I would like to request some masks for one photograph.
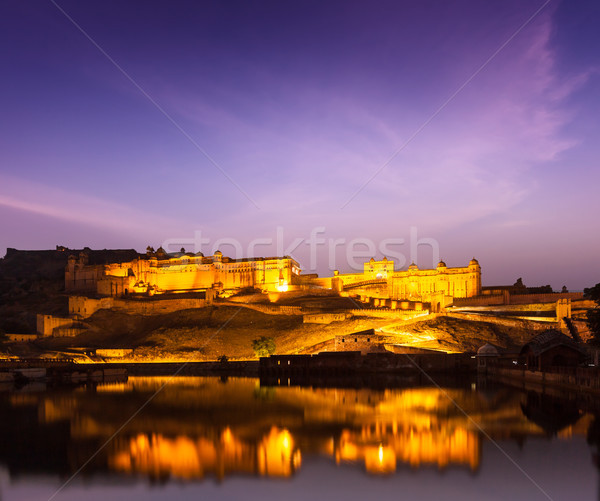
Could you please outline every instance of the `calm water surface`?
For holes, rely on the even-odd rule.
[[[59,500],[92,499],[214,499],[218,500],[407,499],[598,499],[598,444],[600,440],[600,420],[568,400],[501,387],[461,386],[366,389],[261,386],[258,380],[243,378],[180,377],[170,381],[165,377],[130,377],[127,382],[87,387],[48,389],[34,385],[1,391],[0,470],[1,499]]]

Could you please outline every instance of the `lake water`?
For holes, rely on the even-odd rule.
[[[1,499],[56,500],[157,499],[276,500],[469,499],[598,499],[600,420],[571,401],[545,395],[480,384],[376,388],[265,387],[251,378],[165,377],[130,377],[127,382],[85,387],[47,389],[37,385],[1,391],[0,470]]]

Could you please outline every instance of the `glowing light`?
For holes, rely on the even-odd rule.
[[[222,436],[222,441],[227,444],[231,443],[233,440],[233,435],[230,428],[228,427],[223,431]]]
[[[273,476],[289,476],[301,463],[300,451],[294,447],[294,440],[290,433],[287,429],[280,429],[276,427],[272,427],[268,435],[265,436],[259,446],[258,463],[260,473],[264,475]]]
[[[287,292],[289,287],[287,281],[282,281],[284,282],[277,286],[277,290],[280,292]]]

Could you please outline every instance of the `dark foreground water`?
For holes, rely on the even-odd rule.
[[[473,499],[598,499],[598,449],[600,426],[593,414],[568,399],[476,384],[366,389],[295,387],[263,387],[256,379],[183,377],[169,381],[167,377],[130,377],[128,382],[88,387],[48,389],[35,385],[0,392],[0,499],[59,500],[153,499],[280,500]]]

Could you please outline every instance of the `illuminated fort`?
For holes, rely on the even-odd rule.
[[[146,293],[150,295],[171,292],[189,292],[215,289],[236,290],[250,287],[267,291],[286,291],[295,278],[301,271],[298,263],[289,256],[266,258],[234,259],[224,256],[217,250],[213,256],[205,256],[201,253],[189,253],[183,252],[167,255],[160,247],[156,253],[150,251],[145,255],[130,261],[101,264],[89,264],[87,253],[81,252],[78,258],[70,255],[65,273],[65,287],[66,291],[91,292],[106,296],[119,296],[134,293]]]
[[[338,274],[336,271],[331,279],[331,287],[339,290],[362,289],[368,288],[375,289],[379,288],[381,297],[396,300],[412,300],[430,302],[440,302],[444,297],[461,298],[473,297],[481,294],[481,268],[477,260],[473,258],[466,267],[447,267],[444,262],[440,261],[435,269],[421,269],[413,262],[407,270],[395,271],[394,262],[385,258],[380,261],[375,261],[372,257],[369,262],[364,263],[363,273],[355,274]]]
[[[235,259],[224,256],[218,250],[211,256],[205,256],[201,253],[185,253],[166,254],[161,247],[156,253],[149,249],[147,253],[132,260],[90,265],[88,255],[84,250],[78,257],[70,255],[65,272],[65,289],[69,292],[87,292],[107,296],[121,296],[133,293],[148,295],[199,291],[210,289],[235,291],[246,288],[253,288],[268,292],[283,292],[309,288],[331,289],[337,291],[351,291],[355,294],[391,300],[423,301],[442,306],[449,302],[447,298],[466,298],[481,295],[481,268],[477,260],[473,258],[466,267],[449,267],[441,260],[435,269],[420,269],[413,262],[407,270],[395,271],[394,261],[384,258],[378,262],[373,259],[365,263],[362,273],[339,274],[336,270],[331,277],[319,278],[315,275],[301,275],[300,265],[290,256],[278,257]]]

